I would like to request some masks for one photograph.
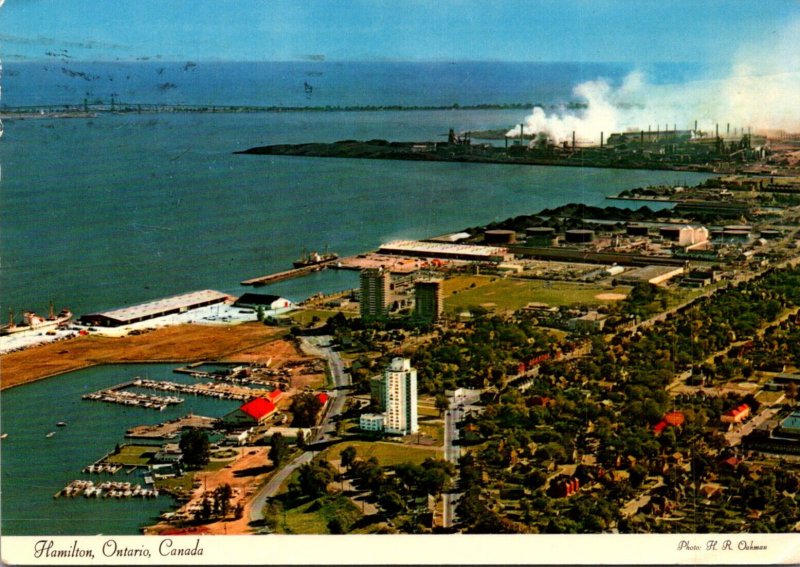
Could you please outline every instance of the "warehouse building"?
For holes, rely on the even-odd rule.
[[[228,295],[212,290],[204,290],[170,297],[119,309],[83,315],[78,322],[87,325],[110,327],[117,327],[154,319],[170,315],[184,313],[190,310],[212,305],[223,303],[229,299]]]
[[[479,262],[492,262],[499,263],[512,258],[507,248],[501,247],[427,242],[415,241],[394,241],[380,246],[379,253],[417,257],[435,258]]]

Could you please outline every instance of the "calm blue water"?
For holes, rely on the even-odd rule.
[[[571,202],[603,205],[606,196],[631,187],[664,183],[694,184],[707,176],[680,173],[544,167],[246,156],[231,153],[255,145],[348,139],[439,140],[452,127],[459,131],[509,127],[524,118],[525,110],[449,110],[401,112],[297,112],[250,114],[212,114],[106,115],[91,119],[32,119],[7,121],[0,144],[2,232],[0,240],[0,311],[45,310],[50,299],[80,314],[207,288],[238,294],[243,279],[288,268],[304,249],[329,249],[344,255],[374,249],[390,239],[427,237]],[[4,66],[3,105],[81,104],[84,97],[107,98],[113,91],[123,101],[203,104],[324,105],[406,104],[423,105],[569,101],[573,84],[602,75],[620,77],[626,70],[618,66],[587,65],[403,64],[327,64],[201,65],[185,69],[175,64],[81,65],[62,70],[58,62]],[[2,532],[11,534],[78,533],[133,533],[168,506],[169,501],[125,502],[52,500],[52,495],[118,442],[129,426],[161,421],[190,411],[219,416],[237,404],[188,397],[184,405],[161,412],[82,401],[81,394],[131,378],[131,373],[167,374],[172,367],[114,367],[84,370],[2,392],[2,429],[10,435],[2,444]],[[356,286],[355,273],[328,271],[270,286],[269,291],[297,299]],[[661,80],[678,80],[692,69],[664,67]],[[70,424],[50,440],[43,437],[60,419]],[[303,81],[314,85],[310,98],[303,91]],[[176,88],[159,89],[167,81]]]
[[[218,417],[238,407],[239,403],[185,395],[184,403],[161,411],[115,405],[80,399],[83,394],[124,382],[138,376],[182,382],[193,382],[190,377],[172,373],[173,365],[117,365],[96,367],[75,372],[2,392],[2,429],[9,436],[1,442],[2,476],[2,531],[3,535],[132,534],[170,508],[171,499],[165,495],[153,500],[130,499],[117,500],[73,498],[52,499],[54,494],[74,479],[113,480],[144,484],[142,477],[135,474],[127,475],[124,470],[112,476],[82,474],[81,470],[103,456],[118,443],[125,443],[124,432],[134,425],[158,423],[191,413]],[[58,421],[66,421],[67,427],[55,427]],[[50,430],[57,433],[51,438],[44,437]],[[150,394],[165,395],[148,389]]]
[[[346,63],[326,62],[196,63],[188,62],[84,63],[53,58],[43,62],[5,63],[2,105],[14,107],[44,104],[82,105],[85,98],[90,103],[109,103],[112,95],[119,101],[134,103],[282,106],[347,106],[380,105],[424,106],[531,103],[552,104],[573,101],[572,88],[580,82],[602,78],[617,84],[633,67],[629,65],[590,63],[513,63],[491,62],[415,63]],[[682,82],[715,71],[693,64],[657,64],[636,68],[645,72],[652,84]]]

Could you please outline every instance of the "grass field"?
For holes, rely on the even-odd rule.
[[[285,522],[283,516],[279,518],[275,532],[281,534],[329,534],[328,523],[336,517],[345,526],[350,526],[363,516],[357,506],[347,497],[340,495],[332,495],[322,497],[285,510]]]
[[[543,303],[553,306],[568,306],[580,304],[589,305],[599,305],[613,301],[597,299],[598,294],[605,293],[627,295],[631,288],[627,286],[610,287],[593,284],[514,279],[502,279],[486,276],[469,276],[450,279],[445,287],[445,307],[447,311],[458,312],[471,306],[479,306],[499,310],[516,310],[531,302]]]
[[[306,326],[310,324],[314,317],[317,317],[321,323],[340,312],[333,309],[329,310],[325,309],[307,309],[303,309],[294,311],[289,314],[290,318],[295,321],[298,326]],[[349,318],[357,317],[357,312],[346,312],[345,310],[344,315]]]
[[[159,449],[159,447],[151,445],[122,445],[119,453],[110,455],[106,460],[109,463],[129,466],[140,465],[147,465]]]
[[[339,444],[326,450],[321,456],[329,461],[338,460],[341,452],[348,446],[356,447],[357,458],[366,460],[372,457],[376,458],[381,466],[393,466],[405,462],[419,464],[428,458],[441,458],[441,452],[439,447],[424,448],[415,446],[413,447],[397,443],[353,441]]]

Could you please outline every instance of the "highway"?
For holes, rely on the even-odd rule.
[[[303,350],[308,353],[324,358],[327,362],[335,387],[328,392],[329,399],[326,411],[321,423],[315,430],[309,445],[323,441],[335,433],[335,420],[343,411],[347,397],[347,389],[342,389],[351,385],[351,376],[345,371],[343,362],[340,356],[330,345],[332,337],[326,336],[302,338]],[[250,511],[250,522],[258,521],[263,519],[263,511],[267,499],[275,496],[283,483],[291,474],[296,469],[312,460],[315,452],[311,450],[307,450],[276,472],[254,497],[252,503]]]

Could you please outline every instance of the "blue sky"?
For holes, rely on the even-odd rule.
[[[0,56],[5,60],[41,60],[64,49],[76,60],[134,60],[138,58],[205,61],[212,60],[302,60],[314,57],[334,61],[612,61],[642,63],[727,60],[736,45],[757,43],[781,31],[786,21],[800,17],[800,2],[793,0],[739,0],[735,1],[685,0],[444,0],[440,1],[230,0],[8,0],[0,10]]]

